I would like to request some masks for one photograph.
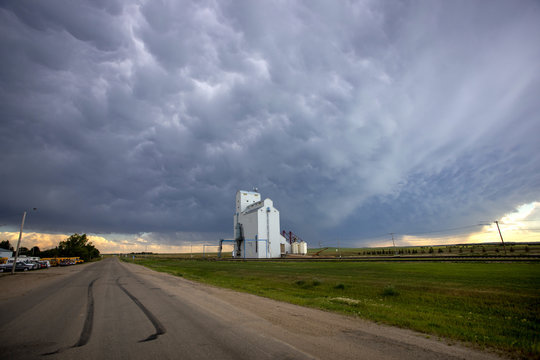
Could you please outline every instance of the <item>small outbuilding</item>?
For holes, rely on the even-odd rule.
[[[0,258],[11,258],[13,255],[13,251],[5,249],[0,249]]]

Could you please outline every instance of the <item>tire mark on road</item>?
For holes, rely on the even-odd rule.
[[[93,286],[95,282],[99,278],[95,278],[88,286],[87,295],[87,305],[86,316],[84,324],[79,339],[75,345],[71,346],[71,348],[80,347],[86,345],[91,335],[93,325],[94,303],[93,290]],[[57,354],[69,348],[60,348],[55,351],[47,353],[42,354],[42,356]]]
[[[88,297],[86,318],[79,340],[73,347],[80,347],[85,345],[88,341],[91,335],[93,323],[94,306],[93,289],[94,282],[98,279],[94,279],[88,286],[88,292],[87,299]]]
[[[117,284],[124,293],[140,308],[145,315],[150,321],[154,327],[156,332],[145,339],[138,341],[141,342],[145,342],[155,340],[159,335],[163,335],[166,331],[164,327],[156,317],[142,304],[139,300],[120,284],[119,278],[117,278],[116,281]]]

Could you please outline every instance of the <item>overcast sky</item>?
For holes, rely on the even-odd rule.
[[[520,206],[540,200],[540,3],[536,1],[227,1],[18,1],[0,1],[0,225],[4,231],[16,231],[23,210],[38,207],[27,219],[28,230],[44,233],[95,233],[114,241],[118,234],[144,234],[154,244],[172,245],[194,240],[209,241],[232,236],[235,192],[240,189],[250,190],[255,186],[280,209],[282,229],[292,230],[311,243],[340,238],[346,245],[386,233],[410,234],[469,225],[500,218]]]

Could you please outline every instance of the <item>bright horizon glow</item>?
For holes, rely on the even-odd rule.
[[[148,234],[95,234],[87,233],[89,240],[103,254],[141,252],[164,253],[188,253],[217,252],[218,246],[218,239],[214,243],[206,241],[183,241],[181,245],[172,245],[153,243],[148,238]],[[504,215],[499,222],[504,241],[509,243],[532,242],[540,242],[540,218],[529,218],[540,213],[540,202],[531,202],[517,207],[515,211]],[[419,246],[482,243],[495,243],[500,242],[499,234],[495,222],[482,226],[480,230],[452,235],[435,236],[395,235],[396,246],[402,247],[409,246]],[[53,248],[58,245],[60,241],[66,240],[71,234],[52,234],[29,232],[22,235],[21,247],[31,248],[37,246],[42,250]],[[386,247],[393,246],[391,238],[380,241],[358,243],[357,247]],[[9,240],[11,245],[15,248],[19,232],[0,232],[0,237],[4,240]],[[223,245],[223,252],[233,251],[231,245]]]
[[[531,202],[517,207],[515,211],[504,215],[499,222],[504,242],[512,243],[535,242],[540,242],[540,219],[529,219],[527,218],[536,212],[540,212],[540,202]],[[494,221],[489,224],[482,226],[480,230],[464,234],[438,236],[425,236],[405,235],[400,238],[396,238],[396,246],[411,246],[444,245],[457,244],[486,243],[496,243],[501,241],[497,227]],[[393,246],[391,239],[381,242],[371,243],[371,246],[379,246],[384,247]]]
[[[122,236],[117,240],[106,239],[106,235],[87,234],[89,241],[99,250],[101,254],[141,252],[166,253],[188,253],[217,252],[218,246],[216,240],[216,244],[200,243],[189,243],[181,245],[163,245],[152,243],[140,236],[132,236],[128,235]],[[56,247],[62,241],[66,240],[71,234],[51,234],[31,232],[25,233],[23,231],[23,235],[20,246],[30,249],[35,246],[39,247],[41,251],[47,250]],[[3,240],[8,240],[15,250],[19,232],[0,232],[0,235]],[[232,245],[223,245],[223,252],[232,251]]]

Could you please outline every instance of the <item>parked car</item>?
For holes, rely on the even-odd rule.
[[[16,269],[17,272],[19,268],[22,268],[23,271],[27,271],[23,268],[25,268],[28,270],[32,270],[36,269],[36,265],[34,264],[22,262],[17,262]]]
[[[40,268],[39,264],[37,264],[37,262],[29,260],[21,260],[21,262],[27,265],[28,265],[30,270],[35,270]]]
[[[61,261],[60,259],[59,266],[66,266],[73,265],[72,261],[68,259],[62,259]]]
[[[15,269],[17,271],[27,271],[32,269],[34,265],[25,264],[27,263],[17,261],[17,263]],[[13,261],[11,261],[11,263],[2,264],[1,263],[0,268],[2,272],[11,272],[13,267]]]
[[[37,262],[33,261],[25,260],[27,261],[23,260],[21,262],[29,267],[29,270],[35,270],[40,268],[39,264]]]
[[[58,263],[58,259],[54,258],[48,258],[46,259],[41,261],[48,261],[50,266],[52,267],[60,265]]]

